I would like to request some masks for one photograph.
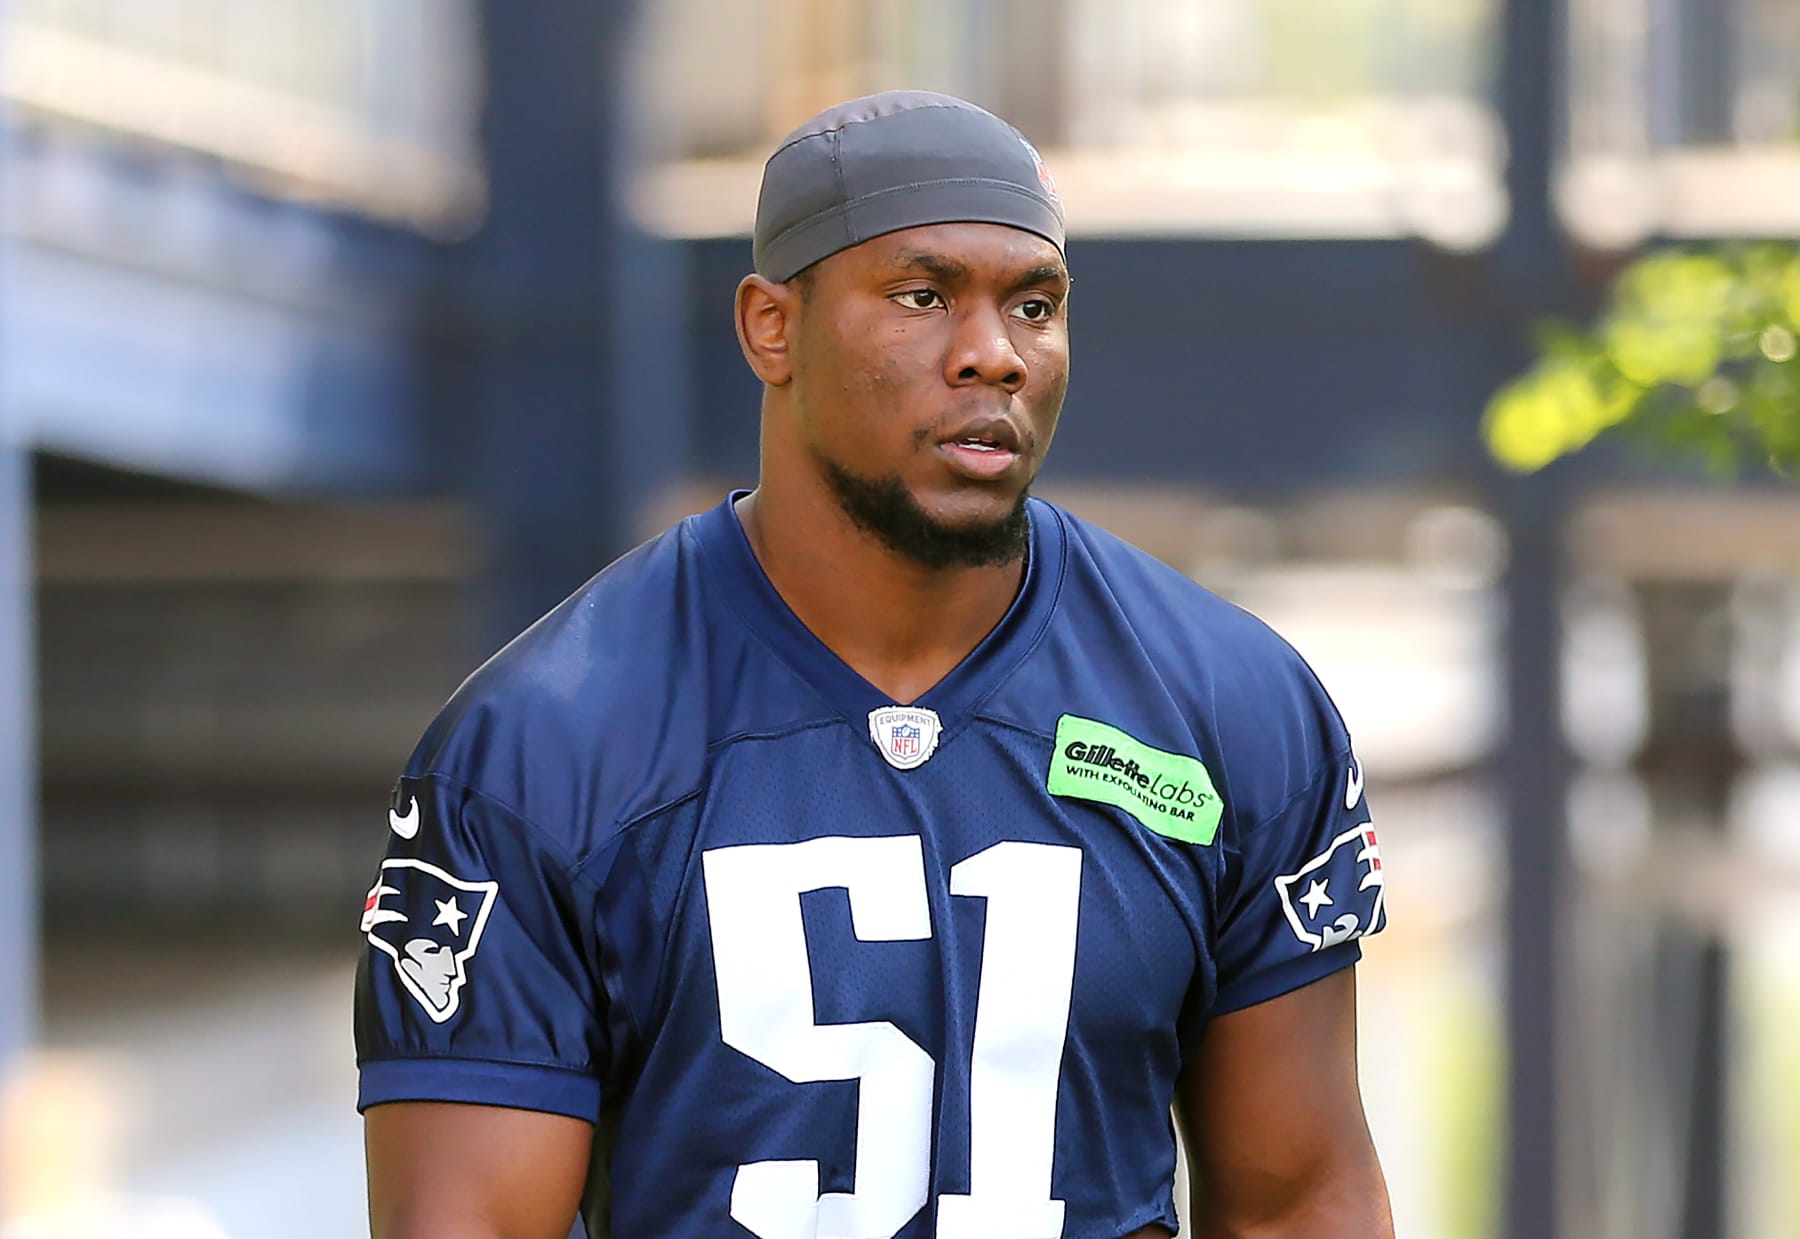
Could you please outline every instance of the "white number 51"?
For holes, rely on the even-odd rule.
[[[731,1197],[730,1216],[762,1239],[890,1239],[928,1200],[935,1063],[929,1054],[890,1022],[817,1024],[799,897],[803,892],[843,886],[848,892],[853,932],[862,941],[925,940],[932,936],[921,839],[910,836],[824,837],[795,843],[720,847],[703,855],[723,1041],[796,1083],[859,1080],[854,1191],[820,1194],[816,1160],[767,1160],[739,1165]],[[988,900],[970,1072],[970,1193],[938,1196],[937,1239],[1060,1239],[1065,1204],[1050,1197],[1057,1090],[1070,1007],[1082,859],[1075,847],[1013,841],[993,845],[950,868],[950,894]]]

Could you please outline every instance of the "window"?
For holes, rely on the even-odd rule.
[[[656,0],[646,31],[639,92],[652,157],[637,183],[636,212],[648,226],[681,236],[748,233],[762,162],[781,135],[821,108],[854,95],[902,86],[942,90],[971,99],[1010,119],[1044,151],[1063,191],[1072,232],[1115,235],[1426,236],[1450,246],[1474,246],[1490,240],[1504,222],[1498,129],[1486,96],[1491,73],[1493,0],[1092,0]]]
[[[1693,237],[1776,236],[1800,234],[1800,7],[1787,0],[1570,0],[1568,145],[1558,184],[1559,206],[1572,233],[1597,246],[1628,247],[1653,234]]]
[[[441,232],[463,232],[479,214],[482,198],[476,119],[479,54],[474,0],[160,0],[152,5],[118,0],[12,0],[0,25],[0,90],[22,119],[206,153],[271,193],[324,201]]]

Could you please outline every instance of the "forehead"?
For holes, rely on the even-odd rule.
[[[903,274],[917,267],[962,268],[970,278],[1007,278],[1048,268],[1067,279],[1066,263],[1056,245],[1034,233],[1004,225],[970,222],[958,222],[920,226],[878,236],[834,255],[826,263],[839,263],[846,273],[880,277]]]

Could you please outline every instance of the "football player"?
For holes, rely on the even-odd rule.
[[[1388,1204],[1357,1086],[1353,963],[1384,917],[1382,868],[1349,736],[1302,659],[1257,620],[1107,533],[1027,494],[1054,434],[1069,374],[1069,281],[1060,198],[1037,152],[1005,122],[954,97],[898,91],[836,106],[795,131],[768,160],[736,322],[744,357],[763,384],[760,482],[621,558],[471,676],[424,735],[394,792],[388,852],[366,901],[356,1027],[376,1239],[562,1239],[578,1211],[593,1236],[791,1239],[1113,1239],[1174,1233],[1175,1111],[1190,1149],[1197,1235],[1353,1239],[1391,1234]]]

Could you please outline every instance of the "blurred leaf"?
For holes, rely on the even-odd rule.
[[[1598,321],[1589,328],[1550,319],[1534,327],[1538,363],[1498,392],[1485,410],[1484,433],[1492,454],[1507,468],[1528,472],[1581,448],[1603,433],[1622,433],[1654,451],[1701,464],[1711,471],[1732,475],[1750,466],[1800,476],[1800,247],[1762,243],[1709,250],[1672,249],[1646,255],[1622,272]]]

